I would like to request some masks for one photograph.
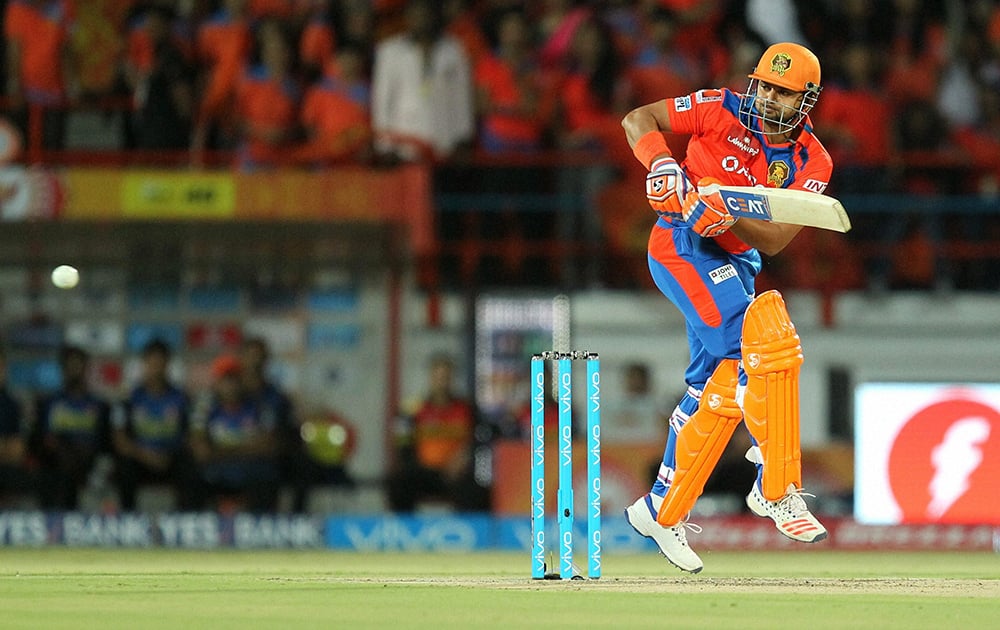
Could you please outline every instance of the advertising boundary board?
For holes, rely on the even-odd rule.
[[[331,549],[362,552],[443,552],[512,551],[523,552],[527,566],[531,526],[528,517],[498,517],[487,514],[428,515],[398,516],[381,514],[320,516],[281,514],[262,515],[201,513],[123,514],[47,513],[36,511],[0,511],[0,547],[44,547],[216,549]],[[699,551],[817,550],[846,551],[894,550],[905,551],[1000,551],[1000,528],[986,525],[914,525],[880,526],[862,525],[848,518],[824,519],[831,538],[817,545],[799,545],[782,537],[768,520],[746,516],[700,519],[703,532],[696,537]],[[657,553],[650,541],[635,534],[622,518],[605,518],[602,544],[606,554]],[[585,542],[582,529],[577,539]]]

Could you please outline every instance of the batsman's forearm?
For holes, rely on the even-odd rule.
[[[772,256],[777,254],[784,249],[801,229],[801,226],[786,224],[773,223],[756,219],[740,218],[729,230],[748,245],[767,255]]]

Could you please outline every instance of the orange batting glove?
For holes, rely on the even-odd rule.
[[[683,204],[682,213],[683,218],[690,226],[693,231],[706,238],[718,236],[724,233],[738,220],[728,212],[719,192],[720,180],[710,177],[706,177],[699,180],[697,194],[688,195]]]
[[[649,173],[646,179],[646,195],[650,205],[659,216],[669,219],[682,218],[682,208],[684,200],[694,190],[690,182],[678,163],[671,157],[665,156],[656,160],[651,164]]]

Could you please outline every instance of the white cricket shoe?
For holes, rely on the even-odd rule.
[[[755,483],[751,492],[746,496],[746,503],[752,512],[758,516],[771,518],[774,522],[777,529],[787,537],[797,541],[809,543],[819,542],[827,537],[827,530],[810,512],[802,496],[815,496],[804,492],[793,484],[789,485],[783,498],[776,501],[770,501],[765,498]]]
[[[697,533],[701,531],[701,527],[683,521],[672,527],[664,527],[655,520],[657,512],[653,507],[651,497],[647,494],[639,498],[630,506],[625,509],[625,518],[637,533],[654,541],[661,552],[667,560],[680,569],[692,573],[697,573],[702,570],[703,564],[700,558],[688,545],[686,539],[686,527]]]

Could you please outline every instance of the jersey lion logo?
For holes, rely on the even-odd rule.
[[[775,73],[782,78],[792,65],[792,59],[787,53],[781,52],[774,56],[771,61],[771,67],[770,69],[772,73]]]
[[[770,164],[768,168],[768,183],[778,188],[782,188],[790,173],[790,167],[783,161],[775,161]]]

